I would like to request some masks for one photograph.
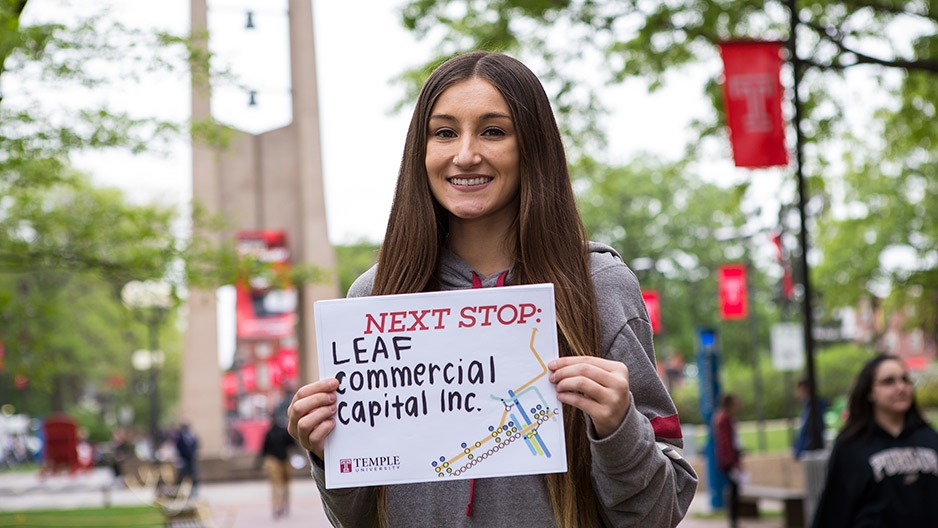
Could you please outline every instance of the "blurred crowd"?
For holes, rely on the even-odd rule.
[[[0,414],[0,472],[22,468],[37,468],[47,473],[61,470],[76,471],[86,470],[95,467],[110,467],[116,477],[124,475],[126,463],[133,461],[151,461],[176,464],[178,457],[176,440],[179,435],[179,429],[162,431],[159,445],[154,447],[154,442],[147,433],[120,427],[113,429],[111,439],[104,441],[95,441],[89,438],[87,431],[77,425],[73,426],[74,434],[51,442],[47,438],[49,429],[46,419],[19,414],[11,415]],[[54,419],[68,423],[70,418],[59,415]],[[63,448],[69,453],[63,458],[59,453]]]

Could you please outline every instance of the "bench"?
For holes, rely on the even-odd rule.
[[[805,524],[804,507],[805,491],[787,488],[757,485],[746,485],[740,488],[739,496],[741,505],[746,504],[746,509],[754,512],[758,517],[758,500],[763,499],[778,501],[782,503],[783,509],[784,527],[789,528],[803,528]]]
[[[204,528],[212,525],[203,504],[196,499],[191,479],[185,478],[178,485],[172,484],[178,480],[173,464],[163,463],[156,465],[143,465],[138,468],[135,475],[126,477],[125,481],[130,489],[142,499],[152,496],[155,505],[165,517],[167,528]]]

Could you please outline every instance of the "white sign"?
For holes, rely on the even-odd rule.
[[[796,323],[777,323],[771,327],[771,344],[772,362],[775,369],[781,371],[793,371],[800,370],[804,367],[805,355],[803,325]]]
[[[321,376],[338,378],[336,427],[326,439],[324,452],[327,489],[514,475],[565,472],[567,467],[561,405],[548,378],[547,362],[558,357],[553,285],[548,284],[318,301],[314,304]]]

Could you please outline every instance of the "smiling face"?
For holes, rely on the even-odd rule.
[[[874,415],[884,414],[882,415],[904,416],[911,406],[913,399],[913,388],[904,365],[900,361],[892,360],[885,360],[876,368],[871,389],[868,397],[873,405]]]
[[[485,80],[474,78],[453,85],[442,92],[432,108],[429,120],[425,163],[433,196],[450,214],[450,222],[477,222],[481,224],[507,226],[512,222],[518,212],[518,195],[520,187],[518,140],[509,105],[496,88]]]

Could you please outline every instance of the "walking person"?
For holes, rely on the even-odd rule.
[[[799,421],[799,431],[797,436],[793,445],[793,455],[795,459],[800,459],[805,451],[809,449],[811,438],[811,424],[809,417],[811,414],[811,404],[809,394],[809,383],[807,378],[801,378],[796,382],[795,393],[797,398],[801,406]],[[818,431],[819,435],[823,442],[825,429],[824,414],[828,407],[826,399],[819,397],[816,398],[817,408],[816,418],[813,422]],[[823,449],[823,444],[818,448]]]
[[[275,414],[271,419],[270,425],[265,434],[261,450],[257,459],[262,462],[270,484],[272,511],[274,520],[289,515],[289,486],[291,467],[289,459],[291,452],[296,446],[295,440],[291,437],[283,423],[284,419]]]
[[[298,389],[289,408],[289,431],[311,455],[312,469],[328,517],[335,526],[491,526],[586,527],[611,526],[674,527],[684,517],[696,490],[697,475],[680,453],[683,444],[679,419],[674,404],[656,372],[652,330],[636,277],[613,248],[589,241],[576,207],[562,140],[547,96],[538,78],[520,61],[500,53],[472,52],[448,60],[431,74],[418,97],[407,136],[389,221],[377,265],[358,278],[348,293],[352,297],[547,283],[554,283],[560,357],[547,365],[563,409],[568,471],[563,473],[335,489],[326,488],[323,455],[324,438],[336,427],[336,378],[321,379]]]
[[[916,404],[914,390],[904,363],[898,356],[882,354],[868,361],[858,374],[848,400],[848,414],[846,422],[836,439],[830,455],[825,485],[813,518],[813,528],[932,528],[938,525],[938,434],[927,422]]]
[[[190,427],[188,423],[182,422],[176,438],[175,445],[179,462],[179,471],[176,485],[180,485],[187,476],[192,482],[192,496],[196,494],[199,481],[198,478],[198,457],[199,441],[197,437]]]
[[[726,485],[723,491],[725,501],[727,505],[729,524],[730,528],[737,528],[739,520],[739,491],[743,478],[742,451],[737,428],[737,419],[741,404],[738,394],[728,393],[721,396],[719,408],[714,416],[714,425],[717,466],[720,472],[726,476]]]

